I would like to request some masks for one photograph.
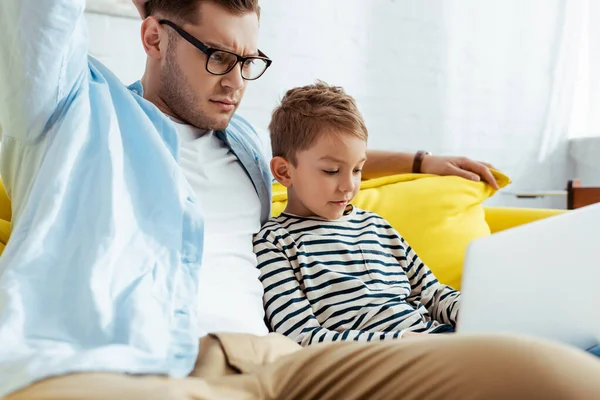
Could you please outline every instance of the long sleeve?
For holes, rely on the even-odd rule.
[[[328,329],[322,326],[315,315],[313,308],[303,291],[301,285],[294,272],[293,266],[282,250],[268,240],[258,238],[254,243],[254,249],[258,259],[258,264],[264,289],[264,302],[267,324],[274,331],[291,338],[303,346],[315,343],[353,340],[358,341],[372,341],[391,340],[401,338],[404,330],[395,330],[387,332],[370,331],[366,329]]]
[[[1,0],[0,8],[0,131],[3,135],[27,141],[34,141],[45,132],[51,121],[60,118],[61,105],[77,89],[77,83],[84,79],[87,64],[88,42],[84,14],[85,0]]]
[[[398,246],[402,249],[397,251],[396,257],[405,270],[411,286],[411,292],[406,301],[413,303],[422,303],[436,321],[456,326],[457,315],[459,308],[460,292],[440,283],[429,268],[424,264],[415,252],[403,238],[398,235],[398,239],[402,246]]]

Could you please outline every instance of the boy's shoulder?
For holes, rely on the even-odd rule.
[[[380,221],[380,223],[384,223],[388,225],[390,225],[388,221],[380,215],[376,213],[353,206],[354,208],[353,213],[358,220],[369,220]]]
[[[254,242],[262,240],[267,240],[273,242],[277,238],[288,234],[288,226],[290,221],[290,217],[285,215],[277,215],[279,216],[274,216],[268,219],[266,223],[262,226],[258,233],[254,234]]]

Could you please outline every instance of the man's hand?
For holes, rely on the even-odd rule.
[[[450,157],[426,155],[423,160],[421,167],[421,173],[440,175],[454,175],[478,182],[482,179],[489,183],[495,190],[500,189],[490,170],[492,166],[486,163],[474,161],[464,157]]]
[[[145,4],[150,0],[132,0],[139,13],[141,18],[144,19],[145,15]]]

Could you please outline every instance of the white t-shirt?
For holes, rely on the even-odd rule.
[[[260,230],[261,203],[254,187],[244,168],[235,156],[213,131],[203,131],[188,125],[175,123],[180,136],[180,165],[200,204],[204,217],[204,250],[200,276],[198,302],[202,335],[215,332],[236,332],[263,335],[267,334],[268,330],[264,322],[263,291],[252,243],[253,235]]]

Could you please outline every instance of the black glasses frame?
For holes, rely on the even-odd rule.
[[[183,38],[207,56],[205,67],[210,74],[219,76],[228,74],[232,70],[240,63],[244,65],[247,61],[258,60],[264,61],[266,65],[264,69],[257,77],[249,78],[244,77],[242,67],[240,70],[243,80],[244,79],[249,81],[259,79],[270,66],[272,62],[262,51],[258,50],[260,56],[255,56],[243,57],[231,51],[209,47],[173,22],[165,19],[158,20],[158,23],[164,25],[168,25],[173,29]],[[208,66],[211,56],[216,52],[224,52],[235,56],[237,60],[231,67],[224,72],[220,73],[215,73],[209,70]]]

